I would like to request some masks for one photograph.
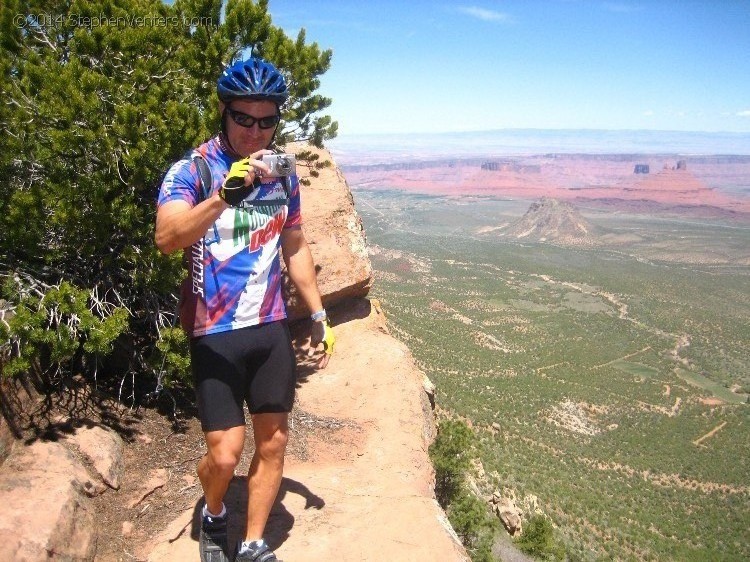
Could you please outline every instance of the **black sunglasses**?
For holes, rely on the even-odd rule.
[[[260,129],[269,129],[274,127],[280,122],[280,117],[278,114],[257,118],[248,114],[238,111],[232,109],[228,107],[226,109],[234,122],[243,127],[250,128],[252,127],[257,123]]]

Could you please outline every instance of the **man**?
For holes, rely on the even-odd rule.
[[[248,476],[248,508],[245,540],[238,545],[236,561],[270,562],[278,560],[263,539],[263,531],[281,483],[288,432],[288,414],[293,406],[295,386],[295,361],[281,291],[279,251],[281,247],[289,276],[313,315],[312,346],[325,345],[319,367],[326,367],[335,343],[318,290],[312,257],[301,227],[300,198],[297,177],[270,177],[272,170],[261,159],[268,154],[280,119],[280,108],[289,96],[284,79],[273,65],[256,57],[230,65],[217,82],[222,132],[170,167],[159,192],[155,241],[163,254],[184,249],[189,274],[181,289],[180,322],[189,335],[192,368],[199,413],[208,449],[196,468],[205,494],[200,540],[201,562],[228,562],[227,517],[223,499],[241,456],[245,438],[244,401],[252,417],[255,450]],[[201,178],[200,157],[209,167],[212,185],[206,186]]]

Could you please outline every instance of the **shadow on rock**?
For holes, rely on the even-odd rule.
[[[312,357],[308,356],[307,341],[310,335],[312,321],[307,318],[290,323],[290,331],[292,336],[294,349],[297,361],[297,388],[307,381],[309,376],[313,375],[318,370],[317,365],[320,358],[320,352]],[[342,302],[327,310],[330,324],[334,331],[334,335],[337,326],[356,320],[360,320],[366,318],[370,315],[372,306],[370,300],[363,298],[355,298]]]
[[[322,509],[325,505],[325,500],[311,491],[304,484],[288,478],[282,478],[280,489],[271,511],[265,530],[264,537],[270,548],[274,550],[279,548],[288,538],[295,521],[294,516],[284,507],[283,502],[288,492],[296,494],[305,499],[305,509]],[[226,554],[232,556],[239,541],[244,539],[247,514],[248,495],[247,486],[247,477],[235,476],[230,483],[227,493],[224,499],[229,515],[228,542],[230,552]],[[198,542],[201,522],[201,513],[204,502],[202,497],[197,503],[194,509],[192,521],[191,537]]]

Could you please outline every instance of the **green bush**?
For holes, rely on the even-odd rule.
[[[51,287],[41,297],[33,294],[23,296],[14,294],[9,284],[4,287],[3,296],[17,302],[15,313],[7,323],[0,324],[0,338],[9,342],[14,351],[9,357],[2,373],[12,375],[32,369],[40,358],[39,350],[43,349],[48,363],[55,365],[60,371],[69,363],[73,363],[85,356],[96,358],[108,354],[115,339],[127,327],[127,309],[117,306],[103,314],[96,314],[88,291],[77,288],[63,281],[58,287]]]
[[[449,521],[469,553],[473,562],[493,562],[492,551],[493,537],[498,528],[497,518],[488,509],[484,502],[468,491],[463,491],[450,505],[447,512]]]
[[[469,553],[474,562],[492,562],[491,550],[494,534],[498,527],[497,521],[483,501],[467,488],[465,482],[476,441],[471,429],[464,422],[447,420],[439,424],[437,438],[429,448],[429,452],[436,474],[436,496],[440,504],[446,511],[449,521]]]
[[[471,448],[473,443],[473,433],[463,422],[446,420],[439,424],[437,437],[429,449],[429,454],[435,470],[436,478],[436,496],[440,505],[445,509],[456,499],[460,492],[465,479],[465,475],[470,463]]]
[[[0,4],[0,187],[0,280],[4,288],[0,309],[12,318],[0,328],[0,367],[4,376],[35,370],[40,375],[95,372],[97,362],[118,344],[130,364],[117,366],[120,372],[156,374],[163,360],[170,379],[186,374],[185,341],[172,330],[176,293],[183,272],[180,256],[161,257],[154,244],[155,199],[163,175],[170,164],[219,129],[215,84],[224,66],[250,50],[276,63],[288,79],[291,97],[282,114],[281,141],[305,140],[317,145],[336,135],[336,124],[330,117],[315,115],[330,105],[331,100],[317,94],[319,76],[329,68],[332,52],[307,43],[303,29],[294,40],[272,24],[265,0],[177,0],[169,6],[160,0],[95,0],[84,2],[36,2],[8,0]]]
[[[525,553],[544,560],[565,560],[565,548],[556,540],[553,527],[551,522],[547,517],[538,514],[531,517],[525,527],[522,534],[516,541],[517,546]]]

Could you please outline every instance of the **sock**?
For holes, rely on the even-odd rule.
[[[204,504],[202,512],[202,516],[205,517],[217,518],[221,518],[225,517],[226,513],[226,507],[222,502],[222,509],[220,513],[215,515],[208,510],[207,505],[208,504]]]
[[[251,541],[243,541],[240,548],[240,552],[250,551],[254,551],[260,547],[264,544],[264,539],[260,538],[262,539]]]

